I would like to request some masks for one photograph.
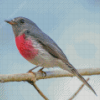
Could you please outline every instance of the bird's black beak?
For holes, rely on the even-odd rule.
[[[6,20],[4,21],[12,25],[18,24],[16,22],[11,20],[11,21]]]

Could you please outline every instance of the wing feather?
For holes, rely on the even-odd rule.
[[[68,62],[67,58],[63,52],[55,42],[48,36],[44,33],[42,32],[43,33],[38,33],[40,34],[36,33],[32,34],[31,32],[31,34],[38,42],[42,44],[43,48],[47,51],[53,56],[56,58],[60,59],[65,62],[67,61]]]

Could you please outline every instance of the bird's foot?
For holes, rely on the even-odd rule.
[[[37,66],[33,68],[28,71],[29,72],[33,72],[31,71],[35,69],[40,66]]]
[[[44,78],[46,76],[46,72],[43,71],[44,67],[42,68],[37,72],[41,72]]]

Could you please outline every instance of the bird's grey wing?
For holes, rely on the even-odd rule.
[[[39,33],[31,33],[31,34],[38,42],[42,44],[43,48],[49,52],[50,54],[56,58],[61,59],[63,61],[67,61],[68,62],[67,58],[63,52],[58,46],[49,36],[42,32],[41,33],[37,34]]]

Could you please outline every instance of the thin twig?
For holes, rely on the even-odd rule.
[[[69,100],[72,100],[80,91],[84,86],[86,84],[83,83],[79,88]],[[88,81],[90,79],[88,78],[86,81]]]
[[[45,100],[49,100],[42,92],[37,86],[34,81],[33,84],[33,85],[38,92]]]

